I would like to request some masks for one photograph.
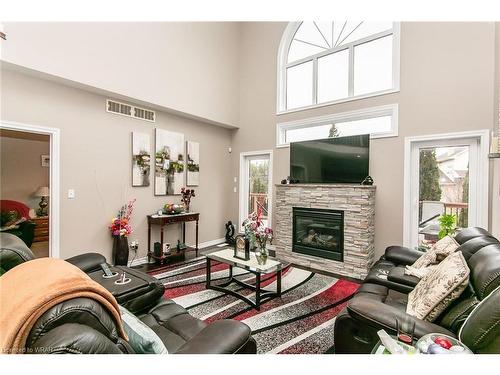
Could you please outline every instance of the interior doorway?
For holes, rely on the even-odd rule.
[[[32,251],[37,258],[46,257],[59,257],[59,130],[51,128],[15,123],[2,122],[0,128],[0,154],[1,172],[0,195],[1,221],[2,231],[20,237]]]

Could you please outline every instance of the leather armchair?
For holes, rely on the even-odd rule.
[[[187,310],[174,302],[163,297],[164,287],[157,279],[139,271],[123,266],[116,267],[110,266],[111,270],[118,273],[125,272],[131,280],[129,284],[119,287],[115,286],[114,279],[104,279],[100,264],[107,261],[102,255],[95,253],[87,253],[66,260],[78,267],[110,291],[120,304],[137,316],[159,336],[170,353],[196,354],[213,353],[256,353],[256,344],[247,325],[238,321],[224,320],[208,324],[190,315]],[[47,311],[40,317],[31,331],[27,343],[27,349],[29,353],[47,354],[52,353],[86,353],[90,354],[105,353],[112,354],[135,353],[129,344],[119,338],[115,324],[108,312],[96,301],[86,298],[76,298],[57,305]],[[34,259],[34,255],[18,237],[1,233],[0,265],[5,272],[21,263]]]
[[[0,235],[0,275],[6,272],[12,268],[20,264],[35,258],[34,254],[18,236],[9,233],[3,232]]]
[[[116,278],[110,279],[104,278],[100,265],[107,262],[103,255],[96,253],[85,253],[65,260],[76,266],[89,275],[95,281],[102,285],[111,292],[119,304],[125,307],[133,313],[140,313],[154,306],[157,302],[159,298],[163,296],[165,290],[163,284],[153,277],[145,273],[123,266],[113,266],[109,265],[110,269],[118,274],[126,273],[131,280],[129,284],[121,286],[114,284]],[[35,258],[34,254],[31,251],[18,237],[8,234],[0,233],[0,241],[1,245],[0,254],[0,275],[6,272],[10,269],[24,262],[29,261]]]
[[[390,246],[386,248],[385,253],[372,267],[364,281],[366,283],[380,284],[392,289],[406,294],[412,291],[418,282],[419,278],[404,274],[405,266],[413,264],[424,252],[415,249],[411,249],[401,246]],[[467,259],[479,249],[489,244],[494,244],[499,242],[491,234],[482,228],[474,227],[463,229],[455,235],[455,239],[460,246],[460,250]]]
[[[16,211],[19,218],[23,217],[27,220],[19,224],[18,223],[18,228],[13,229],[2,232],[3,233],[11,234],[16,236],[23,240],[25,244],[30,248],[32,244],[34,239],[35,227],[35,223],[31,219],[29,215],[30,208],[21,202],[10,200],[0,200],[0,211]]]
[[[38,320],[28,336],[27,345],[27,353],[39,354],[130,354],[135,352],[130,345],[119,337],[114,321],[107,311],[96,301],[86,298],[76,298],[57,305],[44,313]],[[170,354],[201,354],[256,353],[256,344],[247,325],[238,321],[230,320],[223,320],[208,324],[189,315],[185,309],[170,300],[163,300],[145,314],[138,316],[142,321],[152,328],[162,340]]]
[[[497,324],[500,318],[500,243],[489,234],[481,237],[463,236],[459,241],[464,241],[457,251],[462,251],[470,270],[469,286],[433,323],[406,315],[407,293],[401,291],[402,287],[392,288],[390,283],[397,283],[394,279],[377,283],[366,280],[344,310],[337,317],[334,329],[335,353],[370,353],[379,339],[376,331],[384,329],[391,334],[396,334],[396,318],[405,318],[415,321],[415,337],[419,338],[428,333],[438,332],[457,337],[476,353],[500,353],[500,326]]]

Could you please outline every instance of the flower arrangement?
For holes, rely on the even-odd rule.
[[[261,251],[266,251],[266,246],[267,242],[272,243],[273,237],[273,230],[269,227],[264,226],[262,220],[262,210],[258,208],[257,213],[254,212],[248,216],[248,217],[243,223],[245,230],[245,236],[247,236],[252,243],[257,243]]]
[[[133,206],[136,200],[137,199],[133,199],[126,204],[121,207],[118,213],[117,217],[113,218],[111,223],[108,228],[113,236],[123,236],[128,237],[133,231],[133,230],[129,223],[133,210]]]
[[[136,163],[140,168],[144,169],[149,168],[150,158],[150,156],[148,152],[143,150],[141,150],[138,155],[133,155],[133,158]]]
[[[189,212],[189,209],[191,198],[196,196],[195,194],[195,190],[193,189],[188,189],[184,187],[182,188],[181,189],[182,198],[181,201],[183,202],[186,209],[186,212]]]

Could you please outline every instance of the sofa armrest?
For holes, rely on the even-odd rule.
[[[27,348],[27,353],[34,354],[124,354],[121,348],[104,335],[91,327],[85,325],[72,323],[66,323],[51,330]]]
[[[106,259],[103,255],[96,253],[87,253],[79,255],[69,258],[65,260],[79,268],[86,273],[88,273],[99,269],[101,263],[106,263]]]
[[[245,324],[241,322],[233,320],[219,320],[207,326],[191,339],[184,344],[175,354],[228,354],[241,353],[256,354],[256,343],[252,337],[250,328]]]
[[[420,280],[418,277],[410,275],[406,275],[405,272],[405,267],[401,266],[397,266],[397,267],[392,268],[387,277],[387,280],[400,284],[409,286],[414,288],[418,283]]]
[[[457,337],[454,333],[434,323],[422,320],[412,316],[394,306],[369,298],[364,298],[353,298],[348,304],[347,309],[352,317],[366,324],[384,329],[392,333],[396,333],[396,319],[402,320],[404,319],[411,322],[415,322],[415,329],[414,334],[416,338],[420,338],[426,334],[431,333],[440,333],[448,335],[452,337]]]
[[[388,260],[393,262],[397,265],[411,265],[419,258],[423,255],[423,252],[416,250],[400,246],[390,246],[386,248],[384,257]]]

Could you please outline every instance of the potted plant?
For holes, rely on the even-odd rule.
[[[440,226],[440,230],[438,234],[438,238],[441,239],[448,235],[454,235],[457,229],[456,224],[456,219],[455,215],[449,214],[444,214],[437,220],[439,220]]]

